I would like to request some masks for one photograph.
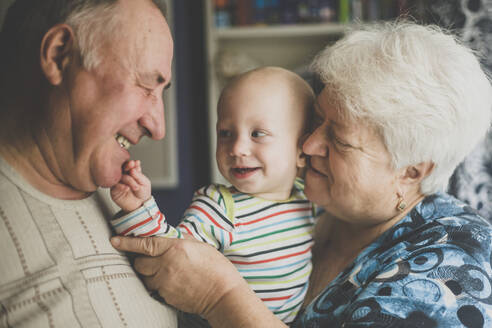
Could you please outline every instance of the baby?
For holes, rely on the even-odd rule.
[[[142,173],[139,161],[130,161],[125,165],[123,178],[111,191],[112,198],[123,210],[124,215],[111,222],[118,234],[141,236],[192,237],[214,246],[232,262],[250,286],[276,316],[286,323],[292,322],[300,309],[307,289],[311,267],[312,232],[317,211],[303,194],[303,181],[297,177],[299,170],[306,164],[302,152],[302,136],[307,133],[308,119],[314,98],[310,86],[297,75],[284,69],[275,67],[263,67],[245,73],[236,78],[223,90],[218,103],[217,140],[216,158],[219,170],[232,186],[213,184],[198,190],[178,227],[174,228],[166,223],[151,194],[150,181]]]

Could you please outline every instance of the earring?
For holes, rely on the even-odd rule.
[[[407,206],[407,205],[403,197],[402,196],[398,196],[398,201],[397,208],[401,213]]]

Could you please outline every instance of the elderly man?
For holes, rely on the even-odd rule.
[[[155,0],[17,0],[9,10],[1,33],[0,88],[0,251],[2,262],[0,269],[0,326],[63,327],[175,327],[176,323],[174,311],[150,297],[123,254],[116,252],[109,242],[111,233],[106,221],[115,211],[106,191],[97,187],[110,187],[120,180],[123,165],[130,157],[127,148],[145,135],[157,140],[165,136],[162,91],[170,82],[173,41],[163,13],[164,7]]]

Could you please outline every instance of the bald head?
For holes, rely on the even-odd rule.
[[[219,116],[224,106],[228,106],[235,103],[232,98],[236,98],[247,97],[252,104],[256,101],[271,102],[271,106],[282,106],[283,113],[297,122],[299,127],[299,133],[302,134],[307,131],[308,125],[308,117],[314,101],[314,95],[312,90],[308,83],[298,75],[286,69],[278,67],[268,66],[254,69],[246,72],[233,79],[222,91],[217,108]]]

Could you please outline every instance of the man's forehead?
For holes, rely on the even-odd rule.
[[[173,42],[170,30],[163,16],[157,10],[151,14],[154,18],[141,23],[132,31],[128,32],[133,39],[131,47],[132,56],[135,64],[135,72],[140,82],[146,85],[153,86],[155,85],[168,84],[171,78],[171,71],[173,52]]]

